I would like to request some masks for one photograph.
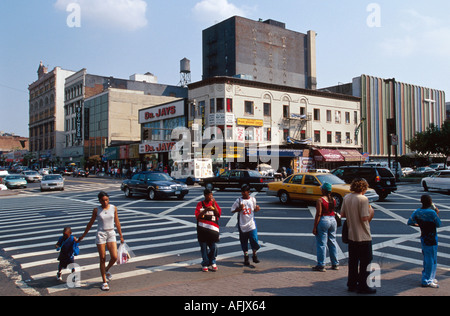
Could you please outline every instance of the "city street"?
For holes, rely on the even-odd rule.
[[[181,201],[175,199],[150,201],[142,197],[126,198],[120,188],[121,180],[107,178],[77,178],[67,177],[65,192],[40,192],[38,184],[33,184],[11,196],[0,196],[0,256],[2,273],[0,280],[5,286],[0,287],[0,295],[102,295],[97,250],[94,243],[96,224],[80,245],[80,255],[74,259],[80,267],[81,288],[69,288],[65,281],[70,271],[63,273],[63,282],[56,280],[57,254],[54,247],[65,226],[71,226],[74,236],[81,236],[90,218],[93,208],[98,205],[97,194],[101,189],[109,193],[111,203],[117,206],[125,240],[136,255],[129,263],[112,268],[113,280],[108,295],[180,295],[184,294],[168,291],[169,285],[184,284],[185,290],[184,295],[196,296],[190,290],[188,285],[196,286],[204,282],[223,280],[233,278],[250,281],[259,272],[266,274],[275,269],[291,272],[298,267],[308,271],[316,262],[316,243],[312,233],[315,205],[296,202],[286,206],[281,205],[277,198],[266,196],[265,190],[261,192],[252,192],[261,208],[256,218],[261,246],[260,255],[261,263],[244,267],[235,220],[230,211],[231,205],[240,194],[238,190],[216,191],[214,195],[222,210],[218,265],[220,271],[204,273],[200,269],[200,250],[196,238],[195,206],[203,197],[203,187],[190,186],[190,193]],[[406,225],[408,218],[420,205],[420,197],[424,192],[418,183],[400,183],[398,192],[387,197],[386,201],[374,203],[375,217],[371,225],[373,240],[374,262],[380,266],[382,274],[384,268],[399,267],[403,270],[410,270],[417,282],[419,289],[422,258],[418,229]],[[439,210],[443,225],[439,232],[438,274],[442,280],[449,278],[450,264],[450,203],[449,194],[445,192],[429,192]],[[340,250],[342,287],[345,292],[345,274],[347,262],[347,246],[341,242],[340,232],[338,228]],[[247,295],[286,295],[286,293],[260,290]],[[220,295],[231,296],[237,293],[225,287],[217,290]],[[316,278],[329,278],[333,271],[315,274]],[[303,295],[314,295],[305,287]],[[301,287],[301,271],[297,279]],[[439,295],[450,295],[441,291]]]

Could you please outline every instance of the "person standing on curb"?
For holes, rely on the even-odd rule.
[[[244,253],[244,265],[249,266],[248,244],[249,240],[253,252],[252,259],[255,264],[260,262],[257,256],[257,252],[260,248],[258,241],[257,227],[254,218],[254,214],[260,210],[260,206],[256,204],[256,199],[250,196],[250,185],[244,184],[241,188],[242,197],[238,198],[231,207],[231,213],[238,213],[238,224],[241,247]]]
[[[116,227],[119,234],[121,243],[123,244],[124,240],[117,211],[117,207],[109,203],[109,195],[103,191],[98,194],[98,199],[101,205],[101,208],[94,208],[91,218],[82,236],[77,241],[81,242],[87,234],[96,220],[98,228],[97,227],[96,243],[100,260],[100,270],[103,283],[101,289],[106,292],[110,289],[107,281],[112,281],[112,276],[109,270],[117,261],[118,253],[117,248],[116,233],[114,227]],[[110,260],[107,267],[106,264],[106,247],[110,254]]]
[[[210,265],[213,272],[218,270],[216,262],[217,252],[217,247],[216,243],[219,242],[219,219],[221,215],[221,209],[213,197],[213,193],[208,189],[204,189],[204,195],[205,199],[197,204],[195,212],[195,216],[197,220],[197,235],[201,250],[202,260],[202,272],[208,272],[208,268]]]
[[[337,203],[331,195],[332,185],[324,182],[321,188],[322,192],[322,197],[316,201],[316,214],[314,224],[313,233],[316,237],[317,251],[317,265],[311,269],[315,271],[325,272],[325,261],[327,246],[329,251],[333,271],[339,269],[339,262],[337,256],[337,245],[336,238],[337,224],[334,211]]]
[[[350,188],[352,192],[344,197],[341,210],[341,217],[346,218],[348,226],[348,236],[349,242],[348,246],[349,252],[348,275],[348,280],[347,285],[350,292],[356,292],[362,294],[372,294],[376,293],[376,289],[368,287],[367,279],[370,274],[367,269],[373,259],[372,246],[372,240],[370,228],[370,223],[374,216],[374,210],[369,204],[368,198],[364,195],[369,186],[367,181],[361,178],[357,178],[352,181]]]
[[[432,198],[428,195],[422,195],[421,198],[422,207],[413,212],[412,216],[409,219],[407,224],[411,226],[416,226],[420,227],[421,233],[421,243],[423,258],[422,287],[440,288],[436,279],[437,261],[438,239],[437,230],[441,225],[441,221],[438,215],[439,211],[432,202]]]

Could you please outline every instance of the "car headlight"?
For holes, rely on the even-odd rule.
[[[159,190],[169,190],[172,188],[168,186],[156,186],[156,189]]]
[[[188,188],[188,185],[184,184],[182,186],[183,190],[184,189]]]

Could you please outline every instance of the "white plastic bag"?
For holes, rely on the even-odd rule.
[[[117,263],[118,265],[123,264],[125,264],[130,261],[129,260],[135,256],[133,252],[129,246],[125,243],[122,244],[121,243],[118,249],[118,254]]]

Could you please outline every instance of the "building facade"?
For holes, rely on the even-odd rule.
[[[406,142],[414,137],[416,133],[425,131],[432,123],[440,127],[445,120],[446,115],[445,104],[445,92],[438,90],[395,81],[395,79],[384,79],[366,75],[362,75],[353,79],[352,83],[323,89],[332,92],[343,93],[356,96],[361,98],[361,116],[365,119],[362,126],[362,138],[363,151],[369,154],[369,158],[380,159],[388,157],[391,150],[391,155],[395,155],[395,147],[389,148],[389,135],[394,134],[398,157],[411,153],[410,149],[406,146]],[[395,134],[389,132],[387,119],[392,119],[396,122],[393,126]]]
[[[256,81],[300,88],[315,89],[317,84],[316,73],[316,33],[312,31],[304,34],[286,29],[285,24],[274,20],[260,21],[255,21],[240,17],[234,16],[203,31],[203,80],[219,76],[237,76],[243,78],[250,78]]]
[[[189,128],[198,123],[202,125],[202,131],[206,131],[209,127],[216,126],[218,130],[204,134],[203,145],[214,139],[223,139],[224,143],[234,144],[235,151],[231,152],[229,147],[224,149],[222,157],[218,157],[214,163],[224,166],[238,162],[249,167],[248,162],[259,160],[264,156],[271,156],[281,159],[281,164],[285,166],[292,165],[294,160],[301,157],[314,159],[317,166],[326,167],[347,161],[361,161],[362,157],[358,152],[361,147],[361,135],[356,132],[360,123],[360,99],[355,97],[276,85],[228,77],[217,77],[189,85],[189,98],[191,102],[187,115]],[[355,153],[352,158],[344,152]]]
[[[50,72],[41,62],[38,71],[38,80],[29,85],[29,123],[30,151],[34,156],[34,160],[42,166],[59,164],[63,155],[65,139],[64,124],[64,91],[65,81],[67,77],[71,76],[75,72],[56,67]]]
[[[102,158],[103,163],[108,165],[121,167],[125,165],[141,165],[142,163],[139,158],[139,144],[142,138],[141,131],[141,127],[139,123],[139,110],[155,106],[176,100],[187,95],[187,89],[180,89],[180,96],[151,95],[147,94],[143,91],[109,88],[103,92],[85,100],[85,127],[84,153],[86,161],[94,161]]]

